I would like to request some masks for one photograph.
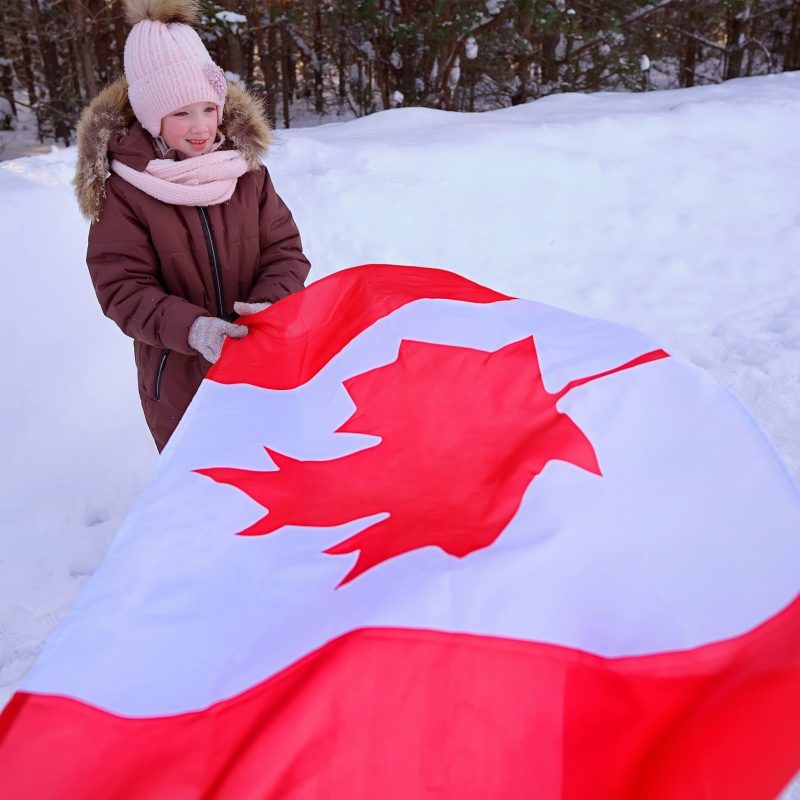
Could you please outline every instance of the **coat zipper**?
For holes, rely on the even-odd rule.
[[[224,303],[218,259],[216,246],[205,209],[201,206],[197,206],[200,216],[209,255],[215,291],[217,316],[222,318],[224,314]]]
[[[154,393],[156,402],[160,400],[160,394],[162,375],[168,357],[171,351],[167,349],[163,351],[160,361],[157,373]]]
[[[216,308],[218,317],[223,318],[224,302],[219,267],[219,263],[216,246],[207,215],[203,207],[197,206],[208,251],[215,291]],[[160,360],[156,378],[154,395],[156,402],[160,400],[161,385],[163,373],[167,359],[171,351],[168,349],[163,352]]]

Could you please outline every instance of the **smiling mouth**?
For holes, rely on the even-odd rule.
[[[191,145],[195,147],[203,146],[207,143],[207,139],[203,139],[205,140],[187,140],[187,142]]]

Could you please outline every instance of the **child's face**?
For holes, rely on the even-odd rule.
[[[215,104],[207,102],[198,102],[178,109],[165,116],[161,121],[161,136],[167,146],[189,157],[200,155],[210,152],[216,138],[218,123],[217,108]]]

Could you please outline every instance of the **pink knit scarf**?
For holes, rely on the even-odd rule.
[[[111,170],[136,187],[153,197],[166,203],[191,206],[205,206],[218,204],[229,200],[236,187],[237,179],[247,171],[248,167],[243,157],[234,150],[213,152],[177,161],[166,159],[152,159],[142,173],[116,160],[111,161]]]

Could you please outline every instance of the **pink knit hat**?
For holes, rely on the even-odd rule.
[[[211,102],[218,106],[218,122],[222,121],[223,108],[227,91],[227,81],[221,68],[214,63],[199,36],[192,26],[197,21],[198,11],[193,0],[126,0],[126,16],[132,27],[126,42],[124,52],[124,70],[128,85],[128,96],[133,112],[144,128],[153,136],[159,136],[162,118],[181,107],[198,102]]]

